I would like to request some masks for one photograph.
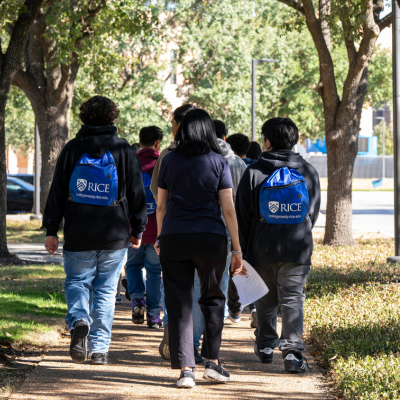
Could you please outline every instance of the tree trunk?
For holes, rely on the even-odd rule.
[[[0,39],[0,257],[11,257],[7,246],[6,227],[6,213],[7,191],[6,157],[5,140],[5,110],[9,92],[13,78],[20,65],[24,47],[28,33],[44,1],[42,0],[27,0],[24,5],[24,9],[20,10],[18,18],[13,25],[11,37],[5,55],[3,52]]]
[[[59,154],[69,139],[69,130],[70,114],[73,96],[74,82],[67,85],[61,98],[52,95],[48,96],[44,95],[40,105],[36,104],[32,104],[39,130],[41,149],[41,157],[42,163],[40,185],[41,185],[40,206],[42,214],[45,207],[52,182],[55,169]]]
[[[358,150],[358,138],[364,101],[367,90],[368,67],[364,67],[359,83],[347,102],[341,102],[335,113],[330,110],[325,109],[327,152],[328,174],[327,210],[324,243],[331,245],[352,245],[355,243],[352,235],[352,184],[354,164]],[[328,121],[334,120],[333,125],[336,129],[329,129]]]
[[[348,145],[344,139],[336,142],[327,135],[327,152],[328,174],[327,210],[324,243],[331,245],[350,245],[354,244],[352,233],[352,182],[353,168],[357,150],[355,145]]]

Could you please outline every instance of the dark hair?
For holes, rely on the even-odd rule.
[[[262,151],[261,147],[258,142],[254,141],[251,141],[250,144],[250,148],[247,152],[246,154],[248,158],[255,160],[259,160],[258,159],[262,153]]]
[[[159,140],[162,141],[163,137],[163,132],[159,127],[155,126],[147,126],[149,127],[144,127],[140,130],[139,135],[139,139],[141,144],[147,147],[148,146],[152,146],[156,143],[155,142]]]
[[[286,149],[290,150],[297,144],[299,137],[298,129],[294,122],[290,119],[286,118],[273,118],[266,121],[262,127],[262,134],[264,137],[264,141],[269,140],[271,144],[273,150]]]
[[[177,134],[181,139],[177,147],[174,151],[179,152],[185,155],[193,157],[203,154],[207,154],[211,151],[220,154],[220,149],[217,142],[214,125],[209,115],[206,111],[199,109],[195,109],[187,113],[179,126]]]
[[[246,156],[248,149],[249,151],[250,145],[250,141],[246,135],[239,133],[235,133],[237,134],[230,135],[226,140],[226,141],[231,147],[234,152],[240,156]]]
[[[135,152],[138,153],[141,149],[141,147],[139,143],[136,143],[132,144],[132,146]]]
[[[89,99],[85,102],[79,108],[80,112],[79,116],[83,124],[90,126],[102,126],[113,125],[120,114],[120,110],[119,110],[114,102],[106,97],[100,96],[94,96]]]
[[[179,107],[174,110],[173,115],[174,120],[178,123],[181,123],[185,115],[190,111],[198,109],[193,105],[191,104],[185,104]]]
[[[222,140],[228,135],[228,130],[225,124],[225,123],[220,120],[213,120],[217,137],[218,138]]]

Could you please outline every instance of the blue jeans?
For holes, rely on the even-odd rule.
[[[107,352],[111,341],[111,332],[114,316],[116,288],[122,268],[126,261],[126,249],[108,250],[73,252],[63,250],[64,268],[66,274],[65,285],[65,296],[68,309],[68,313],[65,320],[70,331],[74,324],[77,320],[85,320],[90,327],[88,347],[90,353],[102,353]]]
[[[202,313],[198,302],[201,296],[200,289],[200,283],[198,275],[196,270],[195,275],[194,285],[193,302],[193,325],[194,347],[199,350],[200,344],[200,340],[203,332],[204,326],[204,321]],[[227,296],[228,290],[229,274],[231,262],[232,253],[231,252],[231,238],[229,234],[228,229],[226,229],[227,237],[227,260],[221,283],[221,289],[226,298]],[[225,320],[228,316],[229,312],[227,303],[225,301],[224,316]]]
[[[125,270],[128,282],[128,291],[132,300],[139,298],[144,298],[145,289],[146,291],[146,310],[149,315],[153,316],[160,315],[161,308],[160,305],[161,293],[160,289],[161,283],[161,265],[153,244],[142,244],[139,249],[129,248],[128,251],[128,259]],[[145,288],[143,276],[143,267],[146,271],[146,288]]]

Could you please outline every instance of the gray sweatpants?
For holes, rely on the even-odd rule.
[[[283,352],[290,350],[304,350],[303,340],[302,342],[304,310],[305,293],[303,288],[306,282],[310,272],[310,265],[304,265],[293,263],[273,263],[255,268],[270,290],[267,294],[256,302],[257,316],[257,328],[255,331],[257,347],[262,348],[268,347],[273,348],[278,347]],[[282,331],[280,339],[276,331],[278,306],[281,305],[282,323]]]

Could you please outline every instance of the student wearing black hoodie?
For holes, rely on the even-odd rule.
[[[43,224],[47,231],[45,247],[50,254],[54,254],[58,247],[57,233],[61,222],[65,218],[63,255],[66,276],[65,285],[65,293],[68,309],[66,319],[71,335],[70,355],[74,362],[81,363],[86,361],[89,350],[92,364],[107,364],[114,310],[116,287],[121,270],[125,263],[128,245],[139,249],[147,217],[146,197],[143,185],[141,165],[134,150],[125,140],[118,138],[114,123],[120,112],[110,99],[96,95],[80,106],[80,117],[83,124],[76,137],[66,144],[59,157],[43,216]]]
[[[257,318],[256,340],[254,350],[262,363],[272,363],[274,348],[278,345],[283,354],[286,372],[305,372],[305,366],[302,355],[303,345],[302,337],[303,327],[303,314],[305,295],[303,288],[310,272],[313,244],[312,229],[317,221],[320,205],[320,193],[319,178],[316,170],[299,155],[291,151],[299,138],[297,126],[288,118],[274,118],[267,121],[262,128],[265,151],[256,162],[249,166],[243,176],[238,189],[236,200],[236,211],[238,220],[240,244],[245,258],[258,272],[269,288],[268,294],[256,302]],[[262,221],[259,200],[261,188],[274,171],[285,166],[295,170],[303,176],[308,190],[309,204],[305,218],[301,223],[283,224],[266,223]],[[281,304],[282,320],[282,331],[280,339],[276,331],[278,304]],[[272,213],[277,211],[272,208]]]

